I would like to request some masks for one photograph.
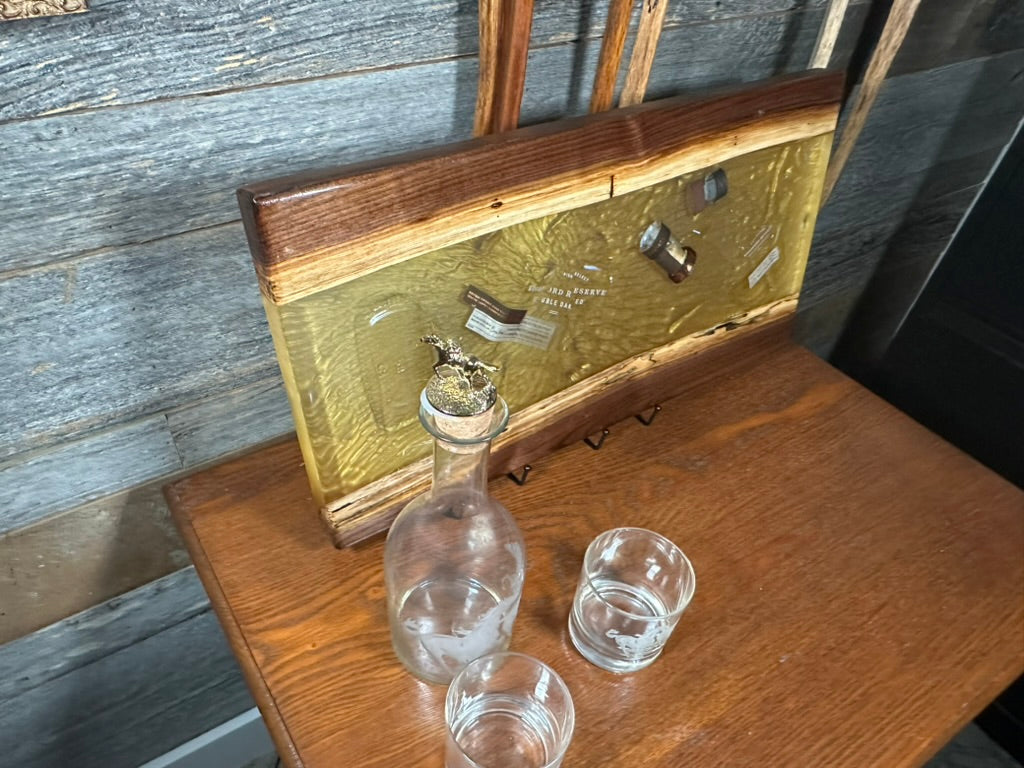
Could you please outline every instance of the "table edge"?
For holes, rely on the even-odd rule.
[[[172,517],[185,542],[197,573],[228,641],[232,653],[242,671],[245,680],[282,761],[289,768],[306,768],[280,712],[222,589],[219,581],[196,531],[186,505],[182,504],[174,483],[163,486],[163,493],[170,509]],[[256,450],[265,450],[267,445]]]

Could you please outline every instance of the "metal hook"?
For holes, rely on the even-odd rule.
[[[662,408],[660,405],[654,405],[651,414],[646,418],[640,414],[636,414],[635,418],[645,426],[650,426],[653,421]]]
[[[512,472],[507,473],[507,476],[520,487],[525,485],[528,476],[532,469],[531,465],[527,464],[522,467],[521,475],[517,476]]]
[[[584,442],[593,450],[599,450],[602,446],[609,433],[609,429],[605,428],[601,430],[601,435],[597,442],[592,441],[589,436],[584,438]]]

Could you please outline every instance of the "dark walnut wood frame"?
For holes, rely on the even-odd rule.
[[[281,305],[416,256],[521,222],[622,195],[756,150],[834,132],[844,82],[841,73],[815,72],[777,78],[753,88],[733,88],[700,98],[675,98],[499,134],[400,157],[253,184],[239,190],[239,201],[261,290],[270,303]],[[633,357],[516,414],[496,445],[492,473],[504,473],[678,393],[678,366],[697,353],[730,340],[749,348],[762,333],[773,333],[795,309],[796,295],[770,305],[756,308],[719,326]],[[321,514],[337,546],[346,546],[386,529],[399,508],[429,483],[429,461],[419,461],[324,507]]]

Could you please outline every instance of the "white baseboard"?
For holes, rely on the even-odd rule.
[[[274,752],[275,749],[257,708],[253,708],[153,760],[146,763],[139,768],[239,768],[254,760]]]

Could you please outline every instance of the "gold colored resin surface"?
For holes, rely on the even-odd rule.
[[[547,216],[416,257],[281,306],[266,305],[315,498],[323,505],[428,454],[430,442],[417,420],[419,392],[431,374],[433,351],[418,340],[427,333],[460,339],[467,350],[502,367],[494,380],[513,413],[627,358],[722,323],[746,311],[798,293],[811,240],[831,138],[829,134],[745,155],[711,168],[578,209]],[[640,236],[654,220],[667,225],[680,244],[697,253],[692,275],[678,283],[639,250]],[[704,177],[721,167],[728,178],[728,194],[698,211]]]

